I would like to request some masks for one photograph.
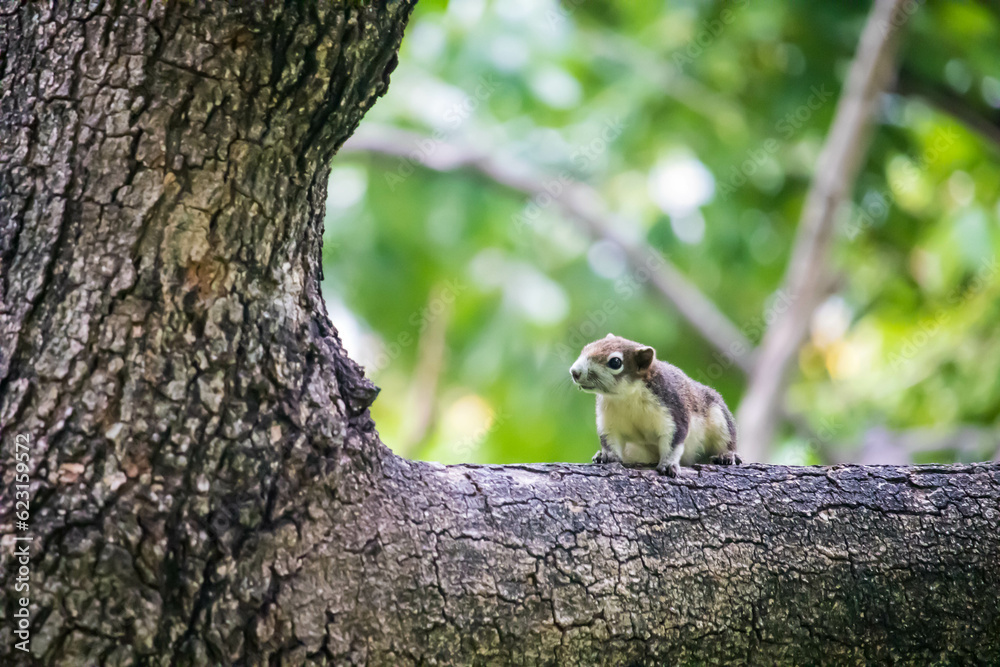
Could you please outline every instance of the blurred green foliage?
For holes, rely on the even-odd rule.
[[[773,311],[807,188],[870,3],[851,1],[773,3],[570,0],[421,0],[410,23],[388,93],[365,118],[360,129],[396,126],[427,136],[411,150],[425,158],[451,144],[556,174],[564,171],[596,188],[631,238],[642,238],[671,261],[756,343]],[[529,201],[469,172],[433,173],[409,159],[355,153],[336,158],[331,176],[324,254],[328,306],[349,350],[383,389],[372,411],[384,441],[404,456],[450,462],[587,461],[597,448],[592,397],[575,391],[566,371],[583,343],[611,332],[656,346],[659,356],[716,387],[735,411],[746,377],[643,287],[644,275],[627,268],[617,247],[591,241],[553,205],[543,206],[533,226],[514,225]],[[1000,12],[990,2],[913,2],[905,27],[898,91],[884,96],[876,134],[834,246],[841,282],[816,315],[789,392],[788,405],[803,416],[798,429],[787,425],[771,454],[774,460],[811,463],[860,457],[858,448],[875,426],[901,431],[971,426],[996,435],[1000,410],[1000,251],[998,146],[943,109],[980,120],[1000,135]],[[909,454],[922,462],[993,457],[997,443],[988,438],[971,449],[932,449]]]

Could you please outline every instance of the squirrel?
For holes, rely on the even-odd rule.
[[[657,359],[654,348],[610,334],[604,338],[587,344],[569,370],[573,380],[581,390],[596,394],[597,428],[602,448],[592,458],[593,463],[655,464],[658,472],[674,478],[679,474],[679,464],[687,446],[691,455],[699,453],[714,454],[713,462],[723,465],[741,464],[742,460],[736,451],[736,430],[732,414],[717,391],[691,379],[675,366]]]

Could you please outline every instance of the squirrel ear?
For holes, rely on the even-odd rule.
[[[613,338],[614,336],[614,334],[612,333],[608,333],[606,337],[607,338]]]
[[[644,347],[637,350],[635,354],[635,358],[638,370],[642,371],[650,367],[655,358],[655,350],[651,347]]]

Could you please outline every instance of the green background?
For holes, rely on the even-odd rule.
[[[530,225],[516,224],[529,199],[468,170],[431,171],[418,164],[461,151],[531,168],[555,188],[562,173],[595,188],[625,237],[642,239],[674,264],[756,344],[775,309],[804,199],[870,2],[658,2],[421,0],[410,22],[389,90],[362,122],[359,135],[381,136],[398,127],[427,138],[402,147],[420,159],[347,151],[334,160],[326,224],[324,287],[331,316],[352,355],[383,390],[372,410],[384,442],[404,456],[447,462],[587,461],[596,449],[593,397],[573,389],[567,370],[583,343],[610,332],[657,347],[658,355],[718,389],[735,412],[747,379],[645,287],[645,275],[626,266],[617,247],[593,242],[553,204],[541,205]],[[1000,11],[988,2],[914,2],[905,23],[898,82],[880,103],[877,129],[833,246],[838,288],[817,312],[793,373],[786,402],[800,421],[783,427],[768,456],[778,462],[982,460],[996,455],[1000,404],[1000,251],[998,141],[1000,122]]]

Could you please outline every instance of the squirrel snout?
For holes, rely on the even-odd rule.
[[[580,370],[579,370],[575,368],[571,368],[570,373],[574,381],[578,381],[580,378]]]

